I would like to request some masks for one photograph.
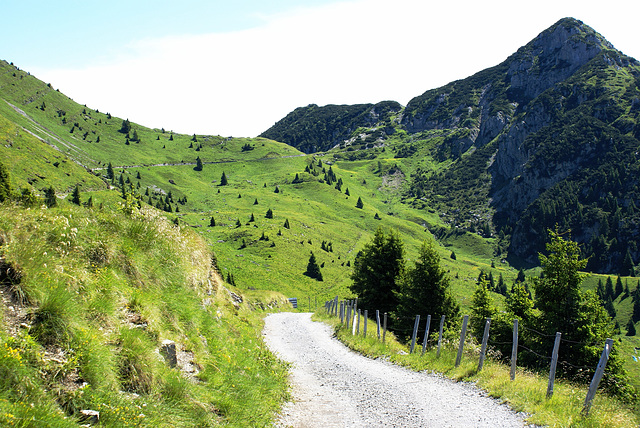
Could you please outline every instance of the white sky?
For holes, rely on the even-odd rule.
[[[231,136],[256,136],[297,107],[311,104],[351,104],[395,100],[404,105],[414,96],[499,63],[561,18],[571,16],[592,27],[627,55],[640,59],[640,39],[637,35],[637,13],[640,8],[629,1],[613,0],[606,2],[543,0],[535,2],[494,1],[366,0],[314,0],[311,6],[294,8],[290,2],[273,11],[211,10],[220,1],[206,2],[208,10],[202,9],[202,21],[190,35],[189,17],[198,17],[200,0],[189,0],[189,7],[181,16],[171,10],[176,23],[141,26],[138,32],[121,30],[145,19],[142,11],[122,12],[122,21],[100,22],[101,14],[87,6],[83,9],[75,1],[74,15],[64,22],[65,10],[48,26],[22,25],[22,31],[32,36],[30,44],[15,35],[9,40],[0,30],[0,38],[12,48],[4,50],[14,57],[4,57],[79,102],[148,127],[160,127],[177,132]],[[7,20],[20,23],[22,10],[9,10]],[[207,29],[205,13],[217,14],[218,23]],[[39,40],[51,42],[43,52],[35,52]],[[161,1],[155,4],[161,9],[172,2]],[[237,3],[246,8],[252,6],[245,1]]]

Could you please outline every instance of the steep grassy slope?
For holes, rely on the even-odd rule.
[[[4,426],[74,426],[83,420],[82,410],[99,410],[100,426],[258,426],[268,424],[286,392],[286,368],[266,351],[260,338],[259,315],[223,286],[215,270],[211,269],[211,253],[202,239],[195,233],[174,226],[151,210],[144,210],[134,218],[108,210],[88,209],[67,205],[58,208],[27,210],[12,206],[0,207],[0,290],[3,302],[0,335],[0,423]],[[176,345],[178,363],[171,363],[162,350],[169,340]],[[276,304],[284,298],[272,296],[264,304]]]

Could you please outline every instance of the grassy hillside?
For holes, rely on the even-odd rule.
[[[82,410],[100,411],[100,426],[258,426],[268,424],[286,393],[286,367],[268,353],[261,341],[259,314],[223,283],[211,265],[211,254],[205,242],[190,230],[174,226],[151,210],[144,210],[134,218],[116,212],[65,205],[59,208],[27,210],[12,206],[0,207],[0,290],[3,302],[0,335],[0,424],[4,426],[74,426],[83,420]],[[176,345],[178,363],[173,366],[163,354],[162,347],[169,340]],[[260,296],[264,305],[281,305],[284,297],[273,294]]]

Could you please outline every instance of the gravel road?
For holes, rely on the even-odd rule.
[[[311,321],[311,313],[278,313],[268,315],[265,320],[264,336],[267,346],[282,359],[292,363],[291,376],[293,401],[285,405],[276,426],[301,428],[330,427],[521,427],[528,426],[524,420],[525,415],[516,413],[470,384],[459,383],[431,374],[414,372],[380,360],[373,360],[352,352],[333,337],[332,329],[325,324]]]

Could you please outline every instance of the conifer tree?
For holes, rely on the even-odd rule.
[[[359,197],[357,202],[356,204],[356,208],[362,209],[363,207],[363,202],[361,198]]]
[[[0,163],[0,203],[6,201],[13,199],[13,192],[11,184],[10,175],[7,169],[4,164]]]
[[[505,300],[506,308],[508,313],[516,317],[526,325],[532,318],[533,314],[533,307],[534,305],[530,295],[523,282],[515,282],[512,287]]]
[[[323,277],[319,267],[315,256],[312,251],[307,265],[307,269],[303,274],[318,281],[323,281]]]
[[[402,242],[398,236],[392,232],[386,235],[382,228],[378,228],[371,242],[365,245],[363,249],[357,254],[354,263],[354,268],[351,276],[352,282],[349,289],[358,296],[361,307],[374,311],[379,309],[381,313],[387,312],[391,313],[397,309],[397,294],[401,277],[404,272],[404,250]]]
[[[45,196],[44,201],[45,205],[49,208],[55,207],[57,205],[57,201],[56,194],[54,189],[51,185],[48,189],[45,189],[44,194]]]
[[[636,335],[636,331],[635,324],[633,321],[633,319],[630,319],[627,325],[627,331],[626,336],[634,336]]]
[[[131,129],[131,125],[128,119],[124,120],[123,121],[121,127],[119,131],[120,133],[127,134],[129,133]]]
[[[496,312],[496,308],[492,305],[489,293],[489,283],[484,277],[477,285],[472,298],[470,324],[472,334],[477,338],[481,338],[484,332],[485,322],[486,318],[492,318]]]
[[[601,279],[599,279],[598,282],[598,284],[596,288],[596,293],[597,295],[603,303],[605,302],[606,298],[606,293],[604,285]]]
[[[256,198],[253,204],[254,205],[258,205],[258,199]]]
[[[424,241],[421,247],[419,254],[412,267],[408,268],[399,285],[398,300],[398,306],[395,314],[403,325],[409,325],[417,314],[432,315],[432,319],[439,319],[444,314],[448,326],[455,322],[459,314],[460,308],[451,290],[450,279],[446,271],[440,264],[440,259],[433,241]]]
[[[615,298],[619,297],[623,292],[624,291],[624,287],[620,276],[618,276],[616,281],[615,292]]]
[[[77,184],[71,196],[70,202],[74,204],[79,205],[81,204],[80,193],[79,187]]]
[[[199,156],[198,156],[196,160],[196,167],[193,169],[197,171],[202,171],[203,167],[203,165],[202,161]]]
[[[273,219],[273,211],[269,208],[266,213],[265,217],[269,219]]]
[[[249,221],[250,222],[255,222],[255,218],[253,213],[252,213],[250,218]]]
[[[215,227],[216,225],[216,223],[214,217],[212,216],[210,220],[209,228],[210,227]]]
[[[535,303],[540,312],[538,320],[538,327],[546,336],[540,338],[539,350],[552,348],[555,332],[562,332],[562,337],[567,343],[563,343],[563,357],[574,366],[563,366],[560,370],[567,376],[575,376],[579,366],[595,367],[599,359],[601,350],[589,345],[593,343],[602,343],[613,334],[611,319],[603,307],[601,301],[593,291],[583,292],[581,288],[583,276],[580,272],[586,267],[587,260],[580,258],[580,250],[577,243],[563,238],[557,229],[550,232],[550,241],[547,245],[548,256],[539,254],[542,271],[541,277],[535,279]],[[610,356],[611,371],[604,377],[611,376],[607,384],[619,391],[627,384],[615,351]],[[607,304],[611,301],[608,295]]]
[[[620,272],[621,276],[635,276],[635,271],[631,254],[628,247],[623,261],[621,270]]]
[[[112,180],[114,179],[115,175],[113,167],[111,162],[109,162],[107,169],[107,179]]]
[[[612,280],[610,276],[608,276],[606,281],[605,292],[605,300],[604,298],[605,302],[607,298],[611,298],[611,300],[615,299],[615,293]]]
[[[220,181],[220,186],[224,186],[228,184],[228,180],[226,175],[224,171],[223,170]]]
[[[283,227],[287,229],[290,229],[290,226],[289,221],[290,220],[286,219],[285,220]]]

